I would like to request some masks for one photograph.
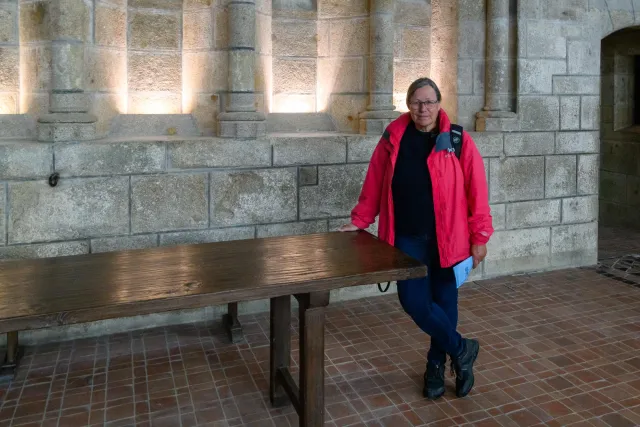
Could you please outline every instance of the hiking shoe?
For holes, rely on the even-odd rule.
[[[474,385],[473,365],[477,358],[479,351],[479,341],[472,339],[463,339],[463,351],[457,358],[452,361],[453,368],[456,375],[456,397],[464,397],[469,394]]]
[[[445,392],[445,363],[432,362],[428,362],[425,374],[424,375],[424,384],[423,395],[428,399],[435,400],[441,397]]]

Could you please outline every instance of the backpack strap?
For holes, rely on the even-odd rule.
[[[451,135],[451,144],[454,149],[456,157],[460,159],[462,147],[463,137],[463,127],[459,125],[455,124],[451,124],[450,137]]]

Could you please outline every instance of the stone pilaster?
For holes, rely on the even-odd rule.
[[[478,131],[511,130],[516,122],[516,116],[511,107],[511,95],[512,79],[510,73],[509,59],[510,39],[509,41],[510,29],[509,0],[487,0],[486,49],[485,76],[486,81],[485,88],[485,107],[477,115],[476,127]]]
[[[87,113],[89,109],[89,101],[84,89],[85,42],[89,35],[90,11],[83,0],[52,0],[50,25],[52,45],[51,85],[49,105],[49,114],[41,116],[38,121],[38,140],[46,142],[89,140],[95,138],[96,130],[96,117]]]
[[[369,104],[366,111],[360,114],[360,134],[381,134],[389,122],[399,116],[393,104],[393,80],[394,30],[393,22],[394,0],[371,0],[370,13],[370,45],[369,68]]]
[[[255,138],[266,134],[266,125],[264,113],[257,112],[256,106],[254,69],[256,56],[255,47],[256,23],[256,9],[255,0],[231,0],[228,6],[229,55],[228,80],[229,91],[227,99],[225,112],[218,115],[218,136],[225,137]]]

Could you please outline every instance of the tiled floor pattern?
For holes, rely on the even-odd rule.
[[[518,426],[602,426],[623,427],[640,425],[640,290],[585,269],[503,279],[465,285],[460,294],[461,317],[460,329],[465,335],[478,337],[481,343],[475,391],[466,399],[454,398],[449,376],[447,396],[435,403],[424,400],[421,394],[427,339],[403,313],[393,295],[330,305],[326,335],[326,418],[328,426]],[[246,342],[239,345],[229,345],[219,326],[185,325],[29,348],[16,381],[0,388],[0,426],[78,426],[93,425],[122,426],[297,426],[297,417],[291,407],[272,409],[268,401],[268,314],[243,318]]]

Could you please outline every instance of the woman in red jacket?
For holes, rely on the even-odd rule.
[[[428,265],[428,277],[397,282],[400,304],[419,327],[431,337],[431,345],[427,358],[424,391],[425,398],[436,399],[445,394],[444,379],[446,355],[450,355],[456,375],[456,395],[464,398],[471,390],[474,383],[473,366],[479,351],[478,340],[463,338],[456,330],[458,318],[458,292],[452,267],[472,255],[474,268],[483,261],[487,253],[486,244],[493,232],[484,164],[475,144],[467,132],[463,132],[460,159],[456,157],[451,141],[451,124],[447,115],[441,108],[441,94],[436,84],[428,78],[421,78],[412,83],[407,94],[407,105],[410,110],[389,124],[373,153],[358,203],[352,212],[351,223],[340,227],[341,232],[368,228],[379,214],[379,238]]]

